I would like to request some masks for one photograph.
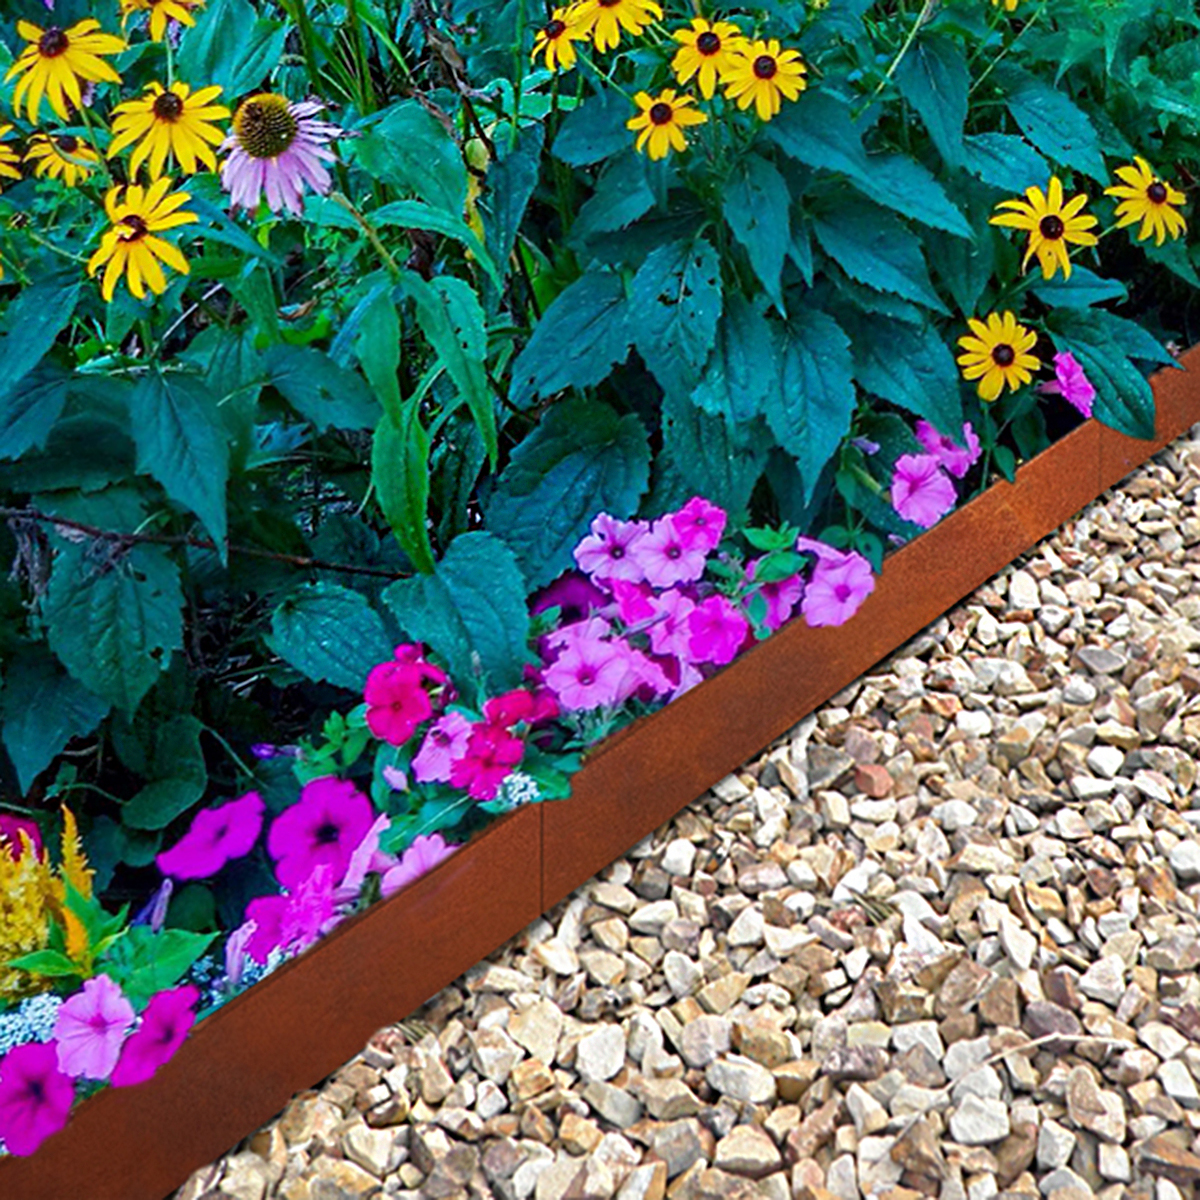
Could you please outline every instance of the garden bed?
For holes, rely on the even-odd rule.
[[[176,1056],[144,1086],[107,1091],[84,1104],[63,1131],[50,1138],[34,1157],[0,1159],[0,1191],[23,1200],[56,1200],[76,1194],[94,1200],[156,1200],[281,1109],[291,1096],[336,1069],[382,1024],[412,1010],[660,824],[755,751],[771,741],[1200,419],[1200,350],[1197,346],[1181,358],[1182,371],[1162,370],[1153,378],[1157,427],[1152,441],[1137,441],[1089,420],[1018,470],[1014,484],[1000,482],[890,558],[859,619],[845,628],[812,629],[795,620],[698,688],[604,743],[575,777],[570,800],[524,808],[502,820],[404,891],[354,919],[197,1026]]]

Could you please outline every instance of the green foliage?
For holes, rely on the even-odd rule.
[[[174,987],[217,937],[215,933],[198,933],[176,928],[163,929],[156,933],[148,925],[136,925],[125,930],[98,959],[97,968],[119,985],[126,996],[136,1008],[142,1008],[156,992]]]

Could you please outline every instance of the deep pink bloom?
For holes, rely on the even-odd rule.
[[[930,528],[955,506],[957,496],[952,481],[941,469],[938,458],[933,455],[904,455],[896,460],[891,487],[891,498],[894,509],[903,518],[925,528]]]
[[[383,875],[381,881],[381,894],[386,898],[426,873],[450,856],[458,849],[458,845],[448,845],[440,832],[430,835],[419,835],[402,854],[398,863]]]
[[[224,805],[197,813],[187,834],[169,850],[158,855],[156,862],[162,874],[179,879],[201,879],[214,875],[233,859],[246,855],[253,847],[261,832],[265,806],[258,793],[252,792]]]
[[[36,856],[41,857],[43,846],[39,827],[36,823],[28,819],[0,813],[0,851],[6,851],[13,861],[19,861],[24,851],[25,843],[21,835],[26,834]]]
[[[419,665],[409,662],[390,661],[376,666],[369,673],[364,689],[367,725],[376,737],[393,745],[403,745],[421,724],[433,714],[433,705],[423,685],[424,676]]]
[[[536,705],[533,695],[524,689],[515,689],[485,701],[483,708],[484,719],[490,723],[508,729],[519,723],[532,723]]]
[[[765,601],[767,608],[766,615],[763,622],[768,630],[775,631],[788,621],[804,593],[805,584],[802,575],[796,574],[777,581],[771,581],[761,584],[749,595],[758,595]],[[756,559],[747,564],[745,578],[752,583],[760,559]]]
[[[657,595],[653,603],[654,614],[658,619],[648,629],[651,646],[655,654],[668,655],[687,660],[691,659],[689,616],[697,607],[693,600],[676,589],[669,589]]]
[[[293,103],[273,93],[253,95],[241,103],[234,118],[233,131],[220,148],[229,155],[221,165],[222,186],[230,194],[231,207],[255,210],[264,194],[271,211],[277,213],[285,208],[296,217],[302,213],[305,184],[322,196],[328,193],[333,182],[324,164],[335,158],[327,145],[344,131],[329,122],[315,119],[325,106],[315,101]]]
[[[597,583],[605,584],[618,579],[637,582],[644,577],[635,552],[647,532],[646,522],[636,521],[627,522],[618,520],[607,513],[601,513],[592,520],[590,527],[591,533],[580,542],[574,552],[574,558],[580,568]]]
[[[282,885],[290,889],[297,888],[321,863],[328,863],[339,880],[344,873],[352,853],[372,824],[375,814],[370,801],[351,783],[329,776],[312,781],[304,786],[298,801],[274,819],[268,834],[267,850],[276,861],[276,875]]]
[[[115,1067],[126,1035],[135,1020],[135,1011],[117,984],[105,974],[86,980],[82,990],[68,999],[59,1009],[53,1033],[60,1069],[72,1078],[107,1079]]]
[[[138,1028],[126,1041],[110,1082],[115,1087],[136,1085],[150,1079],[162,1065],[171,1059],[182,1044],[195,1020],[195,1007],[201,997],[199,991],[191,984],[162,991],[151,998]]]
[[[70,1078],[59,1069],[56,1048],[52,1043],[30,1043],[13,1048],[0,1062],[0,1139],[11,1154],[19,1156],[31,1155],[45,1139],[65,1126],[76,1093]]]
[[[929,423],[919,419],[916,426],[916,438],[923,448],[937,459],[941,467],[955,478],[962,479],[981,454],[981,446],[970,422],[965,422],[962,428],[963,446],[959,445],[948,436],[940,433]]]
[[[606,637],[574,641],[567,645],[545,669],[545,680],[564,711],[582,711],[614,705],[625,680],[627,665],[623,654]]]
[[[427,679],[436,685],[443,685],[449,683],[449,678],[446,672],[428,661],[425,657],[425,648],[423,644],[417,643],[403,643],[396,646],[394,652],[395,661],[416,666],[420,672],[423,679]]]
[[[1054,361],[1057,380],[1038,385],[1038,391],[1044,394],[1060,394],[1085,417],[1091,418],[1096,390],[1086,375],[1082,366],[1072,354],[1066,351],[1055,354]]]
[[[703,551],[706,555],[712,552],[719,544],[727,522],[727,516],[724,510],[701,497],[695,496],[677,512],[671,515],[674,526],[686,543]]]
[[[567,571],[547,586],[541,589],[531,598],[530,611],[534,615],[553,607],[560,608],[560,619],[562,623],[570,623],[584,618],[596,609],[608,602],[608,596],[584,575],[577,571]]]
[[[749,622],[727,597],[716,595],[702,601],[688,617],[690,658],[695,662],[704,662],[725,665],[735,658],[750,632]]]
[[[289,897],[289,902],[281,920],[281,944],[294,954],[312,944],[337,923],[334,913],[334,869],[329,863],[323,863],[316,866]]]
[[[452,786],[465,789],[474,800],[486,801],[494,798],[503,782],[524,756],[524,743],[520,738],[514,737],[501,727],[485,722],[473,726],[465,754],[452,765],[450,781]]]
[[[449,782],[452,762],[465,753],[472,728],[470,720],[460,712],[450,710],[432,725],[411,764],[413,775],[419,782]]]
[[[613,581],[612,586],[613,597],[616,602],[617,615],[627,627],[639,626],[653,618],[656,611],[653,601],[656,590],[646,583],[634,583],[627,581]]]
[[[649,532],[639,540],[632,553],[646,580],[657,588],[666,588],[679,583],[693,582],[703,574],[707,553],[696,541],[693,533],[683,534],[668,514],[654,522]]]
[[[245,953],[259,964],[265,964],[273,950],[281,944],[283,924],[290,904],[290,896],[281,894],[258,897],[248,903],[245,913],[245,920],[238,932],[245,931]]]
[[[875,582],[870,565],[865,557],[855,551],[842,551],[808,537],[799,537],[796,543],[797,551],[815,553],[817,559],[801,605],[801,611],[809,626],[840,626],[853,616],[874,588]]]

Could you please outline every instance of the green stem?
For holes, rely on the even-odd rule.
[[[859,115],[868,108],[891,80],[894,74],[914,43],[921,28],[930,18],[938,0],[925,0],[904,42],[879,83],[855,116]]]
[[[254,778],[254,772],[233,749],[224,737],[209,725],[203,725],[204,730],[218,742],[241,772],[249,778]]]
[[[380,239],[377,231],[343,194],[339,192],[331,192],[330,198],[346,210],[352,216],[372,245],[382,260],[394,277],[398,277],[401,269]]]
[[[996,55],[974,83],[969,87],[968,96],[972,95],[994,69],[1013,49],[1036,23],[1047,7],[1049,0],[1043,0],[1042,4],[1033,14],[1013,40]]]

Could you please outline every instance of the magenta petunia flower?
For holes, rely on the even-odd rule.
[[[473,726],[465,754],[453,763],[450,780],[452,786],[465,789],[473,799],[484,801],[493,799],[506,778],[524,756],[524,742],[501,727],[483,721]]]
[[[654,618],[656,610],[653,601],[656,592],[649,584],[617,580],[612,582],[611,587],[617,615],[627,628],[637,627]]]
[[[639,521],[621,522],[607,513],[600,513],[591,522],[589,536],[584,538],[575,549],[574,558],[579,567],[596,583],[605,585],[614,580],[637,582],[643,579],[642,569],[634,553],[649,529],[647,523]]]
[[[750,632],[749,622],[726,596],[712,596],[698,604],[688,618],[690,656],[693,661],[725,665],[735,658]]]
[[[649,702],[672,691],[673,684],[659,663],[631,645],[622,637],[613,640],[612,646],[623,666],[623,675],[614,695],[614,703],[621,704],[633,697]]]
[[[238,932],[243,933],[245,954],[260,964],[265,964],[273,950],[281,944],[283,926],[290,904],[290,896],[282,894],[257,897],[249,902],[245,911],[245,920]]]
[[[459,846],[447,844],[440,832],[430,835],[419,835],[402,854],[398,863],[381,877],[381,894],[386,898],[425,874],[454,853]]]
[[[561,622],[569,623],[582,619],[609,602],[608,596],[584,575],[577,571],[566,571],[546,587],[541,589],[531,598],[530,612],[535,615],[553,607],[559,608]]]
[[[304,786],[298,801],[279,815],[272,824],[268,834],[267,850],[276,862],[276,876],[285,888],[295,888],[320,864],[328,863],[339,880],[344,873],[351,855],[372,824],[375,814],[370,801],[351,783],[328,776],[310,782]]]
[[[195,1007],[201,997],[199,991],[191,984],[162,991],[151,997],[138,1028],[126,1041],[110,1081],[114,1088],[135,1085],[150,1079],[160,1067],[170,1060],[182,1044],[195,1020]]]
[[[59,1067],[54,1043],[30,1043],[13,1048],[0,1062],[0,1138],[11,1155],[30,1156],[45,1139],[65,1126],[75,1095],[75,1088],[70,1078]]]
[[[963,445],[958,445],[952,438],[939,432],[929,423],[919,419],[916,426],[916,438],[923,448],[937,459],[940,466],[955,478],[961,479],[981,456],[981,446],[970,422],[965,422],[962,428]]]
[[[628,668],[624,657],[610,640],[599,638],[586,640],[576,640],[565,647],[545,669],[545,681],[564,711],[584,711],[616,704]]]
[[[403,745],[421,724],[433,714],[433,705],[423,685],[423,677],[420,668],[414,663],[391,661],[372,667],[364,687],[367,725],[376,737],[393,745]]]
[[[691,534],[685,536],[676,526],[671,516],[663,516],[653,523],[650,530],[636,545],[633,554],[646,580],[657,588],[666,588],[679,583],[693,582],[703,574],[707,553]]]
[[[727,522],[727,515],[723,509],[696,495],[676,513],[671,514],[672,523],[686,544],[703,551],[706,555],[712,552],[719,544]]]
[[[767,608],[764,624],[768,630],[775,631],[782,627],[791,617],[804,592],[805,587],[803,576],[796,574],[777,581],[771,581],[758,585],[751,594],[759,596],[765,601]],[[762,560],[756,559],[747,564],[745,576],[748,582],[754,581],[757,565]]]
[[[248,854],[261,834],[265,806],[258,793],[252,792],[224,805],[197,813],[187,834],[169,850],[157,855],[156,862],[162,874],[179,879],[202,879],[214,875],[230,861]]]
[[[894,509],[903,518],[925,528],[930,528],[955,506],[957,496],[952,481],[941,469],[938,457],[931,455],[903,455],[895,463],[891,489],[891,498]]]
[[[1038,391],[1044,394],[1060,394],[1085,417],[1091,418],[1096,390],[1087,377],[1082,366],[1072,354],[1066,351],[1055,354],[1054,359],[1056,381],[1039,384]]]
[[[301,215],[306,184],[319,194],[326,195],[333,182],[324,164],[335,158],[327,145],[344,131],[329,122],[315,119],[325,106],[315,101],[292,102],[275,93],[259,93],[244,100],[234,114],[232,132],[220,148],[229,155],[221,165],[221,180],[233,207],[254,210],[264,195],[271,210],[276,213],[285,208],[294,215]]]
[[[870,564],[865,557],[855,551],[842,551],[808,537],[799,537],[796,543],[796,550],[816,554],[817,561],[806,587],[800,611],[810,626],[840,626],[851,618],[874,589],[875,583]]]
[[[19,861],[24,853],[25,841],[22,835],[26,837],[36,857],[41,857],[43,846],[39,827],[33,820],[0,813],[0,852],[6,852],[13,861]]]
[[[449,782],[452,762],[465,753],[473,725],[466,716],[456,711],[449,711],[432,725],[411,764],[413,775],[419,782]]]
[[[683,660],[691,660],[689,616],[696,608],[696,602],[676,589],[669,589],[658,594],[653,601],[654,614],[657,619],[648,629],[651,647],[654,653],[676,657]]]
[[[85,981],[82,990],[66,1000],[59,1009],[53,1033],[60,1069],[72,1078],[107,1079],[115,1067],[127,1033],[135,1019],[134,1009],[115,982],[106,975],[99,975]]]
[[[295,954],[311,945],[338,923],[335,913],[335,872],[329,863],[322,863],[317,865],[288,898],[289,903],[281,918],[281,943]]]

